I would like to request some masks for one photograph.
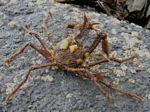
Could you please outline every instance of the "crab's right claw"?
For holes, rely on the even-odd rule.
[[[103,23],[99,22],[90,22],[88,28],[89,29],[91,29],[96,31],[100,30],[97,28],[93,26],[95,25],[101,25]]]

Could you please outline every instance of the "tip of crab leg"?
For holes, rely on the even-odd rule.
[[[8,61],[10,60],[8,58],[4,60],[5,65],[8,67],[9,67]]]
[[[140,97],[134,94],[133,93],[133,97],[138,99],[139,100],[143,102],[144,100]]]
[[[52,15],[50,11],[46,12],[49,14],[52,19]]]
[[[106,100],[108,100],[108,105],[110,108],[111,105],[110,98]]]

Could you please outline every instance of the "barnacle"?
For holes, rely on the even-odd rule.
[[[133,79],[128,79],[129,82],[133,84],[135,83],[135,80]]]
[[[115,81],[114,79],[113,84],[118,85],[119,83],[119,78],[115,78]]]

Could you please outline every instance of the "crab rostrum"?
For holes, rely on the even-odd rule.
[[[112,61],[119,63],[121,63],[129,60],[133,60],[136,56],[132,56],[124,59],[118,59],[109,56],[109,47],[107,37],[107,35],[105,31],[101,31],[95,27],[93,26],[101,24],[100,22],[93,22],[88,18],[84,12],[82,12],[82,21],[84,22],[78,23],[65,24],[65,29],[63,35],[62,33],[62,37],[63,39],[56,45],[54,45],[50,36],[47,25],[48,19],[48,18],[53,16],[50,11],[48,11],[42,25],[45,32],[52,48],[52,50],[49,50],[43,42],[39,34],[33,31],[28,30],[25,26],[22,26],[22,30],[23,29],[25,33],[29,33],[30,35],[34,35],[38,40],[42,46],[44,48],[42,49],[41,49],[37,47],[31,42],[30,42],[26,44],[22,47],[14,54],[4,60],[4,62],[8,68],[9,66],[8,62],[15,58],[17,56],[24,51],[25,48],[29,46],[46,58],[48,62],[47,64],[43,64],[35,66],[33,66],[25,73],[25,77],[24,78],[21,82],[7,97],[5,101],[5,104],[7,104],[9,100],[19,89],[26,81],[31,71],[38,69],[49,67],[56,66],[61,69],[69,71],[79,75],[79,76],[84,77],[92,81],[93,83],[99,90],[107,99],[109,107],[111,103],[109,95],[106,93],[100,85],[100,83],[113,90],[125,95],[136,98],[137,99],[143,101],[142,98],[134,94],[116,88],[112,85],[104,81],[104,80],[101,74],[99,73],[94,74],[90,72],[88,68],[107,62]],[[101,60],[87,64],[85,62],[90,55],[100,42],[101,44],[102,42],[102,50],[99,52],[102,53],[102,52],[106,54],[106,57]],[[87,50],[84,50],[83,47],[84,42],[83,41],[83,37],[85,34],[86,29],[87,30],[93,30],[95,31],[97,35],[94,40]],[[67,30],[68,28],[73,29],[73,34],[68,36]]]

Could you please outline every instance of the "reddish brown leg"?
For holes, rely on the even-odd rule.
[[[93,75],[88,72],[88,71],[80,69],[76,69],[72,68],[67,70],[73,72],[74,72],[74,73],[86,78],[90,79],[93,83],[104,96],[105,97],[107,98],[108,103],[109,107],[111,103],[110,101],[110,97],[109,96],[105,91],[97,82],[97,78],[95,77],[96,75],[97,74]],[[99,78],[100,80],[100,77]]]
[[[51,17],[52,17],[52,15],[50,11],[48,11],[46,15],[42,25],[44,30],[45,30],[46,34],[47,37],[50,43],[50,45],[53,49],[54,47],[52,40],[50,36],[50,31],[49,33],[47,25],[48,21],[48,18]]]
[[[82,17],[83,21],[82,24],[77,24],[79,23],[73,24],[75,23],[69,24],[67,25],[67,29],[68,28],[76,29],[77,27],[77,29],[84,30],[88,29],[97,31],[98,29],[94,27],[94,25],[98,25],[102,23],[98,22],[93,22],[89,21],[89,19],[84,12],[82,12],[83,16]]]
[[[112,85],[100,80],[101,83],[103,84],[107,87],[113,90],[125,95],[133,97],[141,101],[143,101],[143,99],[135,94],[129,93],[125,91],[118,89],[114,87],[112,86],[114,85]]]
[[[89,21],[89,19],[84,12],[82,12],[83,16],[82,15],[83,21],[82,25],[83,29],[89,29],[97,31],[100,29],[95,28],[94,25],[98,25],[102,23],[98,22],[93,22]]]
[[[117,59],[113,57],[110,57],[108,61],[107,59],[105,59],[91,63],[87,65],[87,67],[96,66],[94,65],[101,64],[107,62],[109,62],[109,60],[113,61],[118,63],[122,63],[127,61],[132,60],[136,57],[134,56],[132,56],[127,58],[121,59]],[[85,67],[86,67],[86,66],[85,65]]]
[[[30,35],[34,35],[38,40],[41,44],[44,49],[49,52],[50,56],[51,54],[51,53],[45,45],[40,36],[40,35],[33,31],[28,30],[25,26],[22,26],[22,28],[24,31],[25,32],[29,33]]]
[[[76,23],[75,25],[75,23],[67,24],[65,22],[65,30],[64,28],[65,33],[63,34],[65,38],[67,33],[66,31],[68,31],[66,29],[68,28],[75,29],[75,34],[76,32],[76,30],[80,30],[80,34],[76,34],[79,35],[80,39],[84,33],[84,31],[88,29],[97,31],[98,29],[94,27],[94,25],[98,25],[102,23],[98,22],[93,22],[89,21],[89,20],[84,12],[82,12],[83,16],[82,17],[83,21],[80,25],[80,23]],[[77,35],[76,38],[78,39]]]
[[[107,99],[108,100],[108,104],[110,107],[110,99],[108,94],[107,96],[107,94],[100,86],[97,82],[99,82],[103,84],[107,87],[122,94],[133,97],[141,101],[142,101],[144,100],[140,97],[134,94],[130,93],[127,92],[116,88],[112,86],[112,85],[105,82],[104,82],[103,78],[100,73],[96,74],[91,74],[87,71],[83,69],[79,69],[69,68],[68,71],[71,71],[78,74],[79,75],[87,78],[91,80],[94,84],[100,91]]]
[[[56,66],[56,64],[54,63],[47,63],[49,64],[45,64],[31,67],[26,73],[23,80],[21,82],[11,93],[7,96],[5,102],[4,101],[5,105],[6,105],[11,97],[18,91],[21,86],[25,83],[28,78],[29,75],[31,71],[39,69],[48,67],[52,66]]]
[[[108,59],[109,57],[109,46],[107,40],[107,33],[106,35],[105,31],[100,31],[102,32],[98,31],[97,32],[97,36],[93,42],[90,46],[85,52],[84,55],[84,59],[86,59],[93,51],[102,40],[102,49],[106,54]]]
[[[27,47],[27,46],[31,46],[33,49],[37,51],[42,55],[49,61],[51,62],[52,59],[51,59],[40,51],[39,49],[30,42],[26,44],[22,47],[15,53],[9,57],[5,59],[4,60],[5,65],[8,67],[9,67],[8,61],[9,62],[10,61],[23,52]]]

